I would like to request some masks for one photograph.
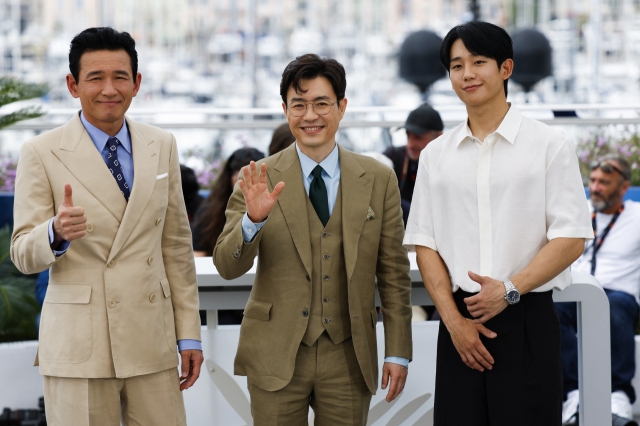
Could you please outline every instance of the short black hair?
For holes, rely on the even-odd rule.
[[[135,46],[135,41],[128,32],[119,32],[112,28],[108,27],[93,27],[85,30],[75,36],[71,42],[69,54],[69,69],[77,83],[79,79],[80,65],[80,60],[82,55],[87,52],[102,50],[116,51],[123,50],[129,55],[131,62],[131,67],[133,75],[133,79],[136,80],[138,68],[138,58]]]
[[[508,33],[502,28],[490,23],[481,21],[472,21],[456,26],[450,30],[443,40],[440,51],[440,61],[445,68],[449,73],[451,59],[450,54],[452,45],[456,40],[460,39],[468,51],[474,55],[479,55],[496,60],[499,70],[506,59],[513,59],[513,45],[512,40]],[[507,95],[508,78],[504,82],[505,98]]]
[[[304,93],[300,86],[300,81],[312,79],[319,77],[325,77],[331,84],[337,98],[338,103],[345,97],[346,85],[346,80],[345,69],[339,62],[334,59],[328,58],[322,58],[315,54],[306,54],[296,58],[287,65],[282,75],[280,86],[280,92],[283,102],[287,104],[287,94],[289,87],[293,86],[294,90],[298,93]]]

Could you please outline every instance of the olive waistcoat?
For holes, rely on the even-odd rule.
[[[312,297],[308,324],[302,342],[309,346],[313,345],[322,333],[326,330],[333,343],[337,344],[351,337],[351,326],[349,314],[347,278],[343,247],[342,216],[342,193],[340,185],[331,217],[324,228],[308,197],[306,198],[312,253]]]

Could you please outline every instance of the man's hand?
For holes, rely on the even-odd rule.
[[[383,366],[383,371],[381,387],[384,391],[391,381],[388,393],[386,397],[386,402],[391,402],[403,391],[408,373],[408,368],[401,365],[389,362],[385,362]]]
[[[448,328],[453,343],[465,364],[471,368],[481,371],[485,369],[491,370],[494,362],[493,358],[481,341],[479,335],[480,333],[488,338],[494,338],[498,335],[481,324],[475,324],[469,319],[463,317]]]
[[[182,391],[191,387],[198,378],[201,370],[201,366],[204,361],[203,352],[199,350],[185,350],[181,351],[180,350],[181,362],[180,390]]]
[[[503,282],[489,277],[479,275],[469,271],[468,274],[471,279],[481,285],[481,291],[477,294],[471,297],[464,299],[464,301],[470,314],[475,318],[473,323],[482,324],[494,317],[504,310],[510,304],[504,299],[505,291],[505,287]]]
[[[239,181],[239,185],[242,191],[247,209],[247,213],[250,220],[255,223],[259,223],[264,221],[268,217],[285,185],[285,182],[279,182],[274,188],[272,193],[269,193],[266,181],[266,174],[267,166],[263,163],[261,167],[259,175],[258,175],[255,162],[251,161],[250,165],[243,168],[243,175],[244,179]]]
[[[72,196],[72,189],[69,184],[65,184],[64,189],[64,199],[58,210],[58,212],[54,219],[53,225],[54,235],[54,241],[52,245],[53,248],[57,247],[63,240],[71,241],[85,236],[87,225],[86,226],[87,219],[84,213],[84,208],[73,205]]]

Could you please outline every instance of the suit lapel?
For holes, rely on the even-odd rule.
[[[90,193],[121,223],[127,204],[115,180],[107,168],[105,162],[93,143],[89,135],[84,128],[78,114],[74,114],[73,118],[64,126],[61,141],[59,148],[53,148],[52,152]]]
[[[283,181],[286,185],[283,191],[278,198],[278,203],[280,207],[299,255],[310,277],[312,273],[312,259],[310,233],[305,199],[300,199],[301,194],[306,196],[300,164],[296,149],[295,143],[283,151],[280,158],[273,168],[268,168],[267,173],[271,186],[270,191],[278,182]]]
[[[356,264],[357,258],[359,239],[365,222],[373,188],[372,180],[357,160],[355,155],[339,146],[342,193],[342,213],[343,235],[343,245],[348,282],[350,281]]]
[[[137,224],[145,209],[152,195],[156,182],[156,175],[158,168],[159,156],[157,152],[158,144],[152,139],[145,138],[139,131],[139,127],[134,121],[127,119],[127,123],[131,138],[134,169],[135,176],[134,183],[126,210],[122,221],[113,243],[109,256],[109,260],[113,259],[124,244]]]

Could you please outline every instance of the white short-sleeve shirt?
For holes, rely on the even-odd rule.
[[[546,125],[523,115],[512,105],[497,130],[481,141],[473,136],[466,122],[447,132],[429,144],[421,153],[412,203],[403,244],[409,248],[419,245],[438,251],[449,271],[453,291],[480,292],[480,286],[469,278],[467,272],[471,271],[500,280],[509,279],[526,267],[543,246],[557,237],[593,239],[593,234],[588,206],[575,152],[571,143],[560,133]],[[563,289],[572,282],[568,268],[549,282],[533,291],[542,292],[554,288]]]

